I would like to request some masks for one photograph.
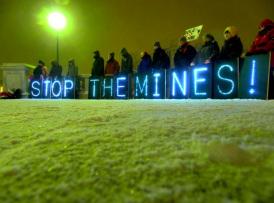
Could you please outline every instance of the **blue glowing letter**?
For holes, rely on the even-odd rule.
[[[45,86],[44,89],[44,96],[46,97],[50,96],[50,85],[51,81],[47,79],[44,81]]]
[[[185,71],[183,71],[183,87],[179,80],[177,76],[176,72],[173,72],[172,77],[172,96],[175,97],[176,95],[176,83],[177,83],[183,95],[186,96],[187,92],[187,72]]]
[[[34,97],[39,97],[41,93],[39,86],[41,86],[41,83],[38,81],[33,81],[31,85],[31,90],[32,88],[31,92],[31,96]],[[37,91],[36,95],[35,93],[34,90],[35,91]]]
[[[152,75],[154,76],[152,77],[155,77],[155,94],[154,92],[153,97],[159,97],[160,95],[158,91],[158,83],[159,79],[158,78],[162,75],[160,73],[156,73]]]
[[[57,80],[53,82],[52,85],[52,89],[51,87],[52,91],[52,95],[55,97],[60,97],[62,92],[62,85],[60,81]],[[59,88],[58,91],[58,93],[55,93],[54,89],[55,91],[55,86],[58,85],[57,87]]]
[[[136,84],[135,95],[136,97],[140,96],[138,94],[138,90],[140,90],[140,94],[144,94],[143,93],[145,89],[145,95],[147,98],[148,94],[148,77],[146,74],[145,79],[143,83],[142,87],[141,87],[139,79],[139,76],[136,76]]]
[[[198,78],[199,72],[203,72],[208,71],[208,68],[206,67],[201,67],[203,68],[198,68],[194,69],[194,94],[196,95],[205,96],[208,94],[205,92],[198,92],[197,89],[198,89],[197,87],[198,83],[202,83],[206,82],[206,79],[204,78]]]
[[[221,71],[226,68],[230,68],[229,69],[232,73],[234,70],[232,66],[228,65],[222,65],[219,69],[217,74],[219,79],[226,81],[230,83],[231,83],[231,89],[229,91],[225,92],[221,90],[219,84],[217,87],[220,94],[225,95],[229,95],[234,91],[235,85],[234,81],[230,79],[222,77],[221,75]]]
[[[110,79],[111,83],[110,86],[106,86],[106,79],[104,79],[103,84],[103,97],[107,96],[106,95],[106,89],[110,89],[111,93],[111,98],[113,95],[113,79]]]
[[[125,98],[127,96],[124,94],[120,94],[120,91],[119,90],[123,88],[125,88],[125,86],[124,85],[120,85],[120,81],[126,81],[126,77],[120,77],[118,78],[117,79],[117,97]]]
[[[65,80],[64,89],[64,95],[65,99],[67,96],[67,92],[73,90],[73,87],[74,85],[72,80]]]

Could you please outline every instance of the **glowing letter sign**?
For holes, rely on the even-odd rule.
[[[52,80],[48,78],[44,80],[32,80],[30,84],[30,88],[31,98],[58,99],[64,98],[65,99],[73,99],[75,94],[74,93],[75,89],[74,80],[69,78],[57,79]]]
[[[270,54],[260,54],[262,55],[257,55],[246,57],[241,68],[240,77],[240,98],[251,99],[268,99],[269,88],[270,62]]]
[[[191,71],[192,72],[191,81],[191,98],[194,99],[202,99],[211,98],[212,92],[212,75],[211,67],[209,66],[205,66],[203,67],[193,67]]]
[[[172,70],[170,74],[170,98],[173,99],[184,99],[188,98],[188,80],[187,75],[188,75],[186,70]]]
[[[103,80],[99,77],[90,77],[89,80],[89,94],[88,98],[91,99],[100,99],[101,97],[101,80]]]
[[[225,61],[221,61],[216,63],[214,69],[214,98],[221,99],[232,99],[237,97],[238,91],[238,81],[239,76],[238,61],[236,58],[235,60]]]
[[[137,75],[139,74],[135,75],[134,89],[135,91],[134,98],[140,98],[138,99],[142,98],[144,99],[148,97],[148,75]]]
[[[128,99],[130,96],[131,90],[130,86],[131,82],[130,77],[128,75],[120,74],[122,75],[117,75],[115,78],[115,98],[120,99]]]
[[[114,95],[113,94],[113,77],[109,76],[108,76],[104,78],[102,82],[102,99],[113,99]]]

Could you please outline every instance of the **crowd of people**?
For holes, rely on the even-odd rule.
[[[206,64],[213,63],[217,60],[223,60],[239,58],[244,55],[249,55],[269,52],[274,50],[274,25],[273,21],[269,19],[265,19],[260,23],[257,35],[251,47],[247,53],[243,53],[243,46],[239,36],[238,29],[234,26],[227,27],[224,32],[224,42],[221,48],[219,46],[213,35],[208,33],[203,36],[203,45],[197,49],[190,44],[185,37],[181,37],[179,44],[180,44],[173,58],[174,66],[176,68],[185,68],[200,64]],[[134,73],[133,58],[126,48],[123,48],[120,53],[121,55],[121,64],[115,58],[115,53],[110,53],[109,58],[106,64],[99,51],[95,51],[93,56],[94,60],[91,72],[92,76],[102,77],[106,75],[114,75],[118,73],[130,74]],[[167,53],[161,46],[160,42],[155,42],[154,47],[154,52],[152,56],[144,50],[141,54],[140,62],[137,69],[137,73],[145,73],[149,72],[153,69],[171,69],[171,60]],[[62,68],[55,60],[51,64],[51,70],[49,73],[43,61],[39,61],[37,68],[33,71],[33,77],[36,78],[51,76],[49,77],[61,77],[62,73]],[[75,64],[75,60],[70,60],[68,64],[68,71],[67,76],[76,77],[78,74],[78,68]]]

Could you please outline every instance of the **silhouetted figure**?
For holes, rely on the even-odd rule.
[[[108,75],[114,75],[118,73],[119,73],[120,69],[120,66],[118,61],[116,60],[115,59],[115,55],[114,53],[110,53],[109,60],[107,62],[105,69],[105,74]]]
[[[73,59],[69,61],[68,64],[68,71],[67,76],[70,77],[78,77],[78,68],[75,64],[75,60]]]
[[[176,68],[186,68],[190,66],[194,59],[197,53],[195,48],[188,43],[186,37],[182,37],[180,40],[180,46],[177,50],[174,57],[174,64]]]
[[[51,70],[49,76],[53,78],[58,78],[62,77],[62,66],[59,65],[57,61],[52,61],[51,64],[52,65]]]
[[[146,52],[142,52],[141,55],[141,60],[138,66],[138,73],[149,73],[151,71],[152,67],[152,60],[150,55]]]
[[[46,78],[48,74],[48,71],[46,65],[45,67],[45,63],[41,60],[39,60],[38,63],[37,67],[34,69],[33,74],[33,78],[37,79]]]
[[[170,67],[170,61],[169,57],[165,51],[161,47],[160,42],[155,42],[154,47],[154,51],[152,63],[152,67],[155,69],[169,69]]]
[[[121,73],[128,74],[132,74],[133,72],[133,59],[132,57],[124,47],[121,51],[121,55],[122,59],[121,64]]]
[[[104,60],[100,55],[99,51],[95,51],[94,53],[94,57],[93,57],[94,59],[92,71],[92,76],[103,77],[104,75]]]

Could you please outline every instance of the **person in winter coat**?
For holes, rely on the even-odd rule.
[[[139,65],[138,66],[138,73],[147,73],[151,71],[152,65],[152,60],[150,55],[146,52],[142,52],[141,55],[141,61]]]
[[[114,53],[110,53],[109,60],[107,62],[105,69],[105,74],[108,75],[114,75],[118,73],[119,73],[120,69],[120,66],[117,60],[115,60],[115,55]]]
[[[265,19],[260,23],[259,27],[259,31],[251,47],[246,55],[248,55],[264,53],[272,52],[271,57],[271,63],[270,76],[269,95],[270,99],[274,99],[274,23],[273,21],[269,19]]]
[[[155,42],[154,47],[154,51],[152,63],[152,67],[155,69],[169,69],[170,67],[170,61],[169,57],[165,51],[165,50],[161,48],[160,42]]]
[[[233,26],[230,26],[226,28],[224,32],[224,37],[225,39],[224,44],[221,50],[220,57],[220,59],[232,59],[239,58],[241,55],[243,51],[243,46],[241,40],[238,36],[238,32],[237,28]]]
[[[79,97],[80,85],[80,81],[78,75],[78,68],[75,63],[75,61],[76,60],[72,59],[68,62],[68,70],[67,77],[72,78],[70,79],[74,79],[75,85],[75,98],[78,99]]]
[[[59,78],[62,77],[62,66],[59,65],[57,61],[52,61],[51,64],[52,65],[51,70],[49,76],[53,78],[57,78],[55,77]]]
[[[125,74],[132,74],[133,72],[133,59],[132,57],[124,47],[121,51],[121,55],[122,59],[121,64],[121,72]]]
[[[44,62],[41,60],[39,60],[38,63],[37,67],[34,69],[33,74],[33,78],[37,79],[46,78],[48,76],[48,72],[47,67],[46,67]]]
[[[203,39],[204,43],[198,52],[196,63],[199,64],[206,64],[210,63],[215,62],[217,58],[218,58],[220,53],[220,49],[218,44],[215,40],[213,36],[211,34],[207,34],[203,36]]]
[[[94,54],[94,58],[93,56],[94,60],[92,70],[92,76],[103,77],[104,75],[104,59],[100,56],[100,52],[99,51],[95,51]]]
[[[261,53],[266,53],[272,51],[274,51],[274,25],[273,21],[269,19],[266,19],[262,21],[259,26],[259,31],[251,47],[248,52],[249,55]]]
[[[75,64],[75,60],[73,59],[69,61],[68,64],[68,71],[67,76],[70,77],[78,77],[78,68]]]
[[[182,37],[180,40],[180,46],[177,50],[174,57],[174,62],[175,68],[185,68],[190,66],[190,65],[193,61],[197,53],[196,49],[188,43],[186,37]]]

